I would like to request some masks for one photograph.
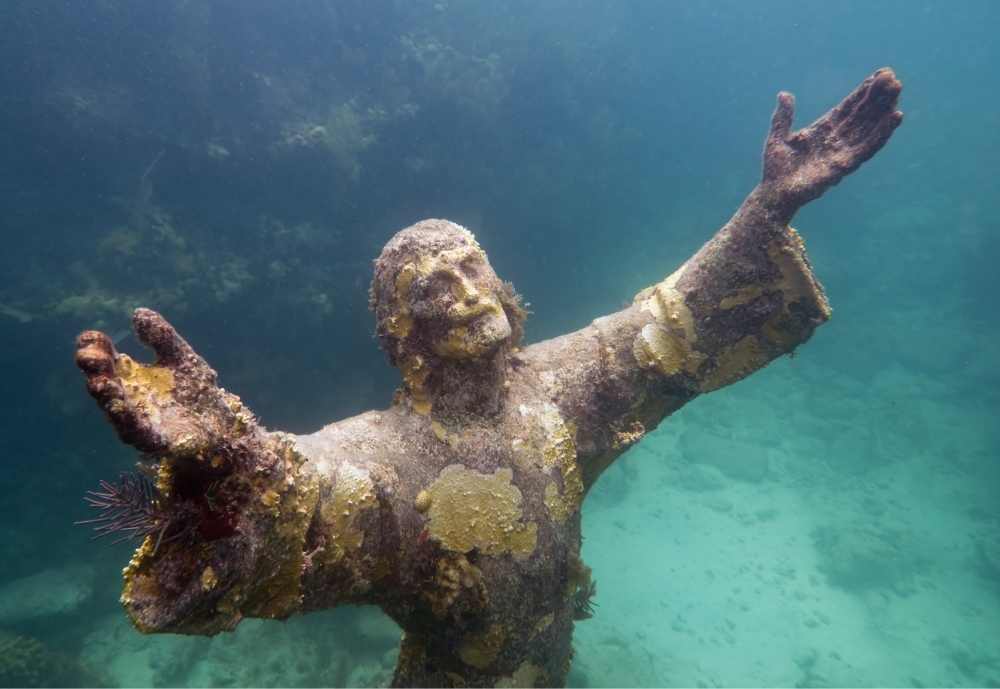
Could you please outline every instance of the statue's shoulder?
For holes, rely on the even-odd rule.
[[[409,415],[395,407],[384,410],[370,411],[333,422],[311,434],[292,436],[297,449],[309,458],[316,460],[349,457],[355,461],[367,457],[374,460],[393,453],[394,448],[399,447],[408,434]]]

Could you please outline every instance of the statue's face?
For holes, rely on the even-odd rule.
[[[390,321],[396,334],[404,337],[417,329],[438,356],[448,359],[474,359],[490,354],[511,337],[512,330],[499,296],[504,286],[489,264],[484,251],[474,242],[420,257],[404,265],[396,279],[396,293],[400,307]]]

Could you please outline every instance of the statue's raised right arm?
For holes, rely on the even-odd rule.
[[[903,118],[896,106],[902,88],[891,69],[882,68],[867,78],[842,102],[803,130],[791,131],[794,103],[792,94],[780,93],[764,148],[762,180],[725,225],[699,251],[663,281],[641,291],[627,309],[598,319],[582,330],[528,347],[522,354],[523,363],[534,368],[567,419],[575,422],[580,463],[587,488],[615,458],[668,415],[697,395],[733,383],[802,344],[832,314],[822,287],[814,275],[801,238],[789,225],[797,210],[859,167],[883,147]]]

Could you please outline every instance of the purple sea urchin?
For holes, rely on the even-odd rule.
[[[99,510],[99,516],[91,519],[74,522],[78,525],[93,525],[96,539],[112,534],[121,534],[113,543],[157,534],[156,550],[175,521],[163,507],[159,491],[149,478],[139,472],[123,472],[117,483],[100,480],[100,490],[87,492],[84,499],[90,507]]]

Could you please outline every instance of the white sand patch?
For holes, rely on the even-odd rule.
[[[584,512],[585,556],[598,582],[597,616],[577,626],[577,667],[570,681],[595,686],[807,686],[992,685],[1000,678],[1000,653],[990,641],[1000,635],[1000,581],[989,584],[997,514],[982,502],[985,492],[969,473],[994,446],[976,419],[960,414],[940,383],[892,367],[867,384],[826,371],[802,371],[797,362],[780,362],[753,380],[697,401],[670,420],[601,480]],[[962,452],[973,454],[965,465],[952,459]],[[737,462],[750,455],[751,467],[743,471]]]

